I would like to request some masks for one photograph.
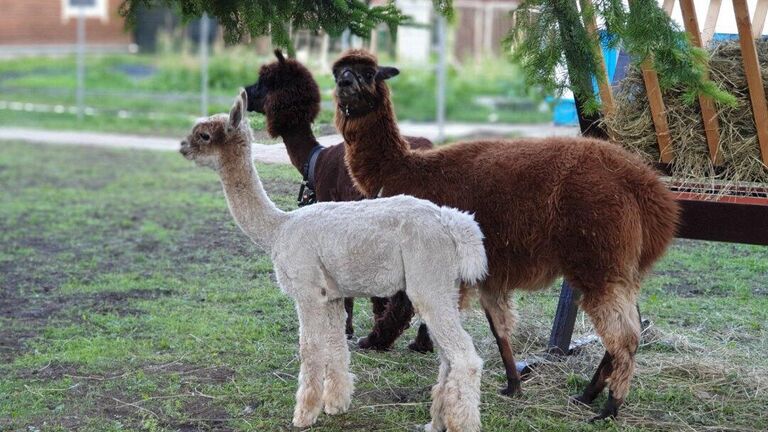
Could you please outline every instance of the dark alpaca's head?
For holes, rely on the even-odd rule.
[[[369,113],[389,99],[389,93],[384,81],[399,74],[399,70],[393,67],[379,66],[376,57],[366,51],[357,49],[347,51],[333,64],[333,72],[336,84],[335,97],[341,115],[352,118],[362,116]]]
[[[247,110],[265,114],[267,122],[267,131],[273,137],[281,136],[285,133],[300,127],[306,127],[313,122],[320,109],[320,93],[316,82],[307,68],[295,60],[285,58],[280,50],[275,50],[277,61],[261,67],[257,82],[247,87],[248,103]]]

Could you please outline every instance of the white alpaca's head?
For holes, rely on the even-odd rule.
[[[247,105],[247,95],[245,90],[241,89],[233,104],[229,114],[217,114],[198,120],[193,127],[191,132],[181,143],[180,152],[186,159],[194,161],[198,165],[218,170],[228,161],[250,155],[250,146],[252,135],[248,122],[244,119],[245,109]]]

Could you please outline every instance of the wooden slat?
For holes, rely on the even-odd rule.
[[[597,78],[599,91],[603,108],[603,112],[606,116],[614,112],[614,103],[612,91],[610,84],[608,80],[608,76],[605,61],[600,44],[595,17],[593,13],[589,20],[585,18],[585,26],[588,32],[595,42],[596,46],[596,57],[599,69],[600,77]],[[582,13],[587,8],[592,7],[591,0],[580,0]]]
[[[659,83],[657,74],[653,68],[651,59],[647,59],[641,65],[641,69],[654,125],[657,141],[659,148],[661,161],[668,164],[673,158],[670,133],[666,114],[666,110]]]
[[[699,100],[706,138],[711,162],[716,165],[722,165],[722,158],[719,149],[719,124],[716,110],[713,102],[711,98],[701,95]],[[680,0],[680,4],[685,28],[690,35],[692,44],[698,47],[702,47],[702,44],[696,12],[693,0]],[[708,71],[703,78],[708,79]]]
[[[673,156],[668,123],[666,115],[666,111],[659,83],[657,74],[653,68],[653,60],[649,57],[642,62],[641,69],[648,99],[650,109],[660,153],[660,158],[662,162],[667,163],[671,162]],[[664,6],[670,10],[674,4],[674,0],[665,0]],[[632,0],[629,0],[630,10],[632,6]]]
[[[765,24],[766,17],[768,14],[768,0],[758,0],[753,17],[752,22],[752,34],[754,39],[758,39],[762,35]]]
[[[707,46],[710,42],[715,32],[715,29],[719,15],[722,0],[710,0],[705,21],[704,26],[702,30],[702,45]]]
[[[752,107],[761,152],[762,162],[768,166],[768,107],[766,103],[766,98],[755,45],[752,35],[751,21],[746,0],[732,0],[736,19],[742,56]]]

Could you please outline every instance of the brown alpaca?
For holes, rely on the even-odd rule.
[[[319,151],[314,162],[313,188],[317,201],[356,201],[364,198],[354,185],[344,163],[345,148],[341,143],[321,149],[311,129],[312,124],[320,109],[320,91],[309,70],[297,61],[285,58],[278,49],[275,53],[278,61],[261,66],[258,82],[245,88],[248,95],[248,111],[261,113],[266,115],[268,133],[273,137],[282,137],[292,164],[307,180],[310,160],[313,151]],[[375,297],[371,299],[375,319],[373,329],[368,336],[359,340],[359,346],[366,349],[387,350],[409,325],[413,309],[405,294],[401,292],[390,299]],[[432,343],[422,323],[416,340],[408,347],[419,352],[433,351]],[[353,298],[345,299],[347,337],[352,338]],[[432,143],[425,138],[405,137],[413,149],[432,149]]]
[[[347,144],[346,163],[357,186],[367,197],[407,194],[474,213],[485,235],[490,275],[480,287],[481,301],[504,362],[508,382],[503,394],[519,393],[520,383],[508,338],[514,324],[510,296],[512,289],[534,290],[547,286],[561,274],[581,293],[580,307],[589,315],[607,350],[593,380],[576,400],[588,404],[608,385],[610,398],[595,419],[614,417],[627,395],[634,370],[634,356],[639,342],[639,318],[635,307],[642,278],[671,242],[678,222],[678,208],[670,193],[642,161],[615,145],[595,139],[581,138],[521,139],[466,142],[424,152],[411,152],[398,131],[386,79],[398,74],[397,68],[379,67],[375,57],[361,50],[348,51],[334,65],[337,108],[335,121]]]

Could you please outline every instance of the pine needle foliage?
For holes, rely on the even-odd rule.
[[[290,28],[316,31],[323,30],[332,36],[338,36],[347,28],[355,35],[368,38],[375,27],[384,22],[394,35],[398,26],[409,19],[398,10],[393,3],[371,7],[365,1],[357,0],[124,0],[120,9],[129,26],[134,25],[140,7],[161,6],[176,8],[184,19],[198,18],[204,13],[217,18],[219,24],[223,27],[226,43],[236,43],[246,35],[254,37],[269,35],[274,45],[286,49],[292,55],[294,51],[290,36]]]
[[[589,0],[582,3],[585,7],[579,12],[575,0],[524,0],[517,11],[515,25],[505,39],[505,44],[511,49],[513,61],[520,62],[528,84],[538,86],[548,92],[558,92],[570,88],[587,113],[594,113],[601,107],[592,89],[592,77],[604,78],[598,73],[597,52],[600,41],[611,47],[621,46],[637,65],[650,58],[659,76],[661,88],[683,88],[686,100],[691,103],[701,94],[709,96],[718,102],[733,105],[735,98],[707,78],[708,57],[705,51],[692,45],[687,34],[660,8],[655,0],[632,0],[628,9],[622,0]],[[597,35],[589,35],[583,21],[594,17],[602,25]]]

